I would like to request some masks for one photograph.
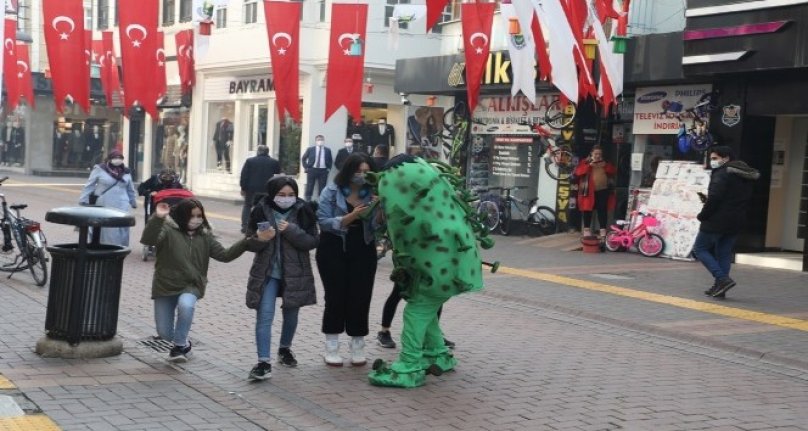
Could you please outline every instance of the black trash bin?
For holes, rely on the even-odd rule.
[[[79,230],[79,243],[48,246],[52,259],[50,285],[45,327],[48,338],[66,341],[73,345],[83,341],[102,341],[109,340],[116,336],[123,264],[125,258],[131,251],[128,247],[100,244],[100,229],[106,227],[129,227],[135,225],[135,218],[125,212],[109,208],[94,206],[56,208],[47,212],[46,221],[77,226]],[[93,227],[92,242],[87,242],[89,227]]]

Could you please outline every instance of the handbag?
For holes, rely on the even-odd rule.
[[[120,180],[116,180],[116,182],[101,193],[101,195],[96,195],[94,191],[89,195],[88,200],[89,205],[96,205],[97,201],[98,200],[100,196],[102,196],[117,184]]]

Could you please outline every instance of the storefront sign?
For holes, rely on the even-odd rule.
[[[722,115],[721,119],[722,123],[728,127],[732,127],[740,123],[741,119],[741,107],[738,105],[727,105],[722,108]]]
[[[552,103],[560,98],[560,93],[543,93],[537,95],[536,104],[531,103],[525,96],[503,96],[481,97],[476,109],[473,114],[472,134],[482,135],[487,134],[535,134],[531,126],[543,123],[545,114]]]
[[[231,80],[229,83],[229,94],[235,94],[260,93],[274,92],[274,81],[270,78],[261,78],[257,79],[249,79]]]
[[[633,130],[633,134],[678,134],[680,126],[680,118],[687,123],[694,117],[686,111],[693,108],[699,102],[700,98],[712,91],[712,84],[701,84],[699,85],[638,88],[635,97]]]

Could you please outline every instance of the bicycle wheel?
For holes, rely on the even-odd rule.
[[[501,234],[505,236],[509,235],[511,228],[511,213],[510,202],[506,201],[502,210],[500,216],[499,230]]]
[[[655,257],[661,254],[665,247],[664,239],[658,234],[649,233],[639,239],[637,246],[641,254],[648,257]]]
[[[556,180],[564,180],[569,178],[574,170],[577,163],[577,159],[575,155],[565,147],[560,147],[560,148],[553,150],[549,155],[545,163],[545,170],[550,177]]]
[[[489,231],[493,231],[499,223],[500,219],[498,206],[495,202],[487,201],[482,201],[478,206],[477,212],[478,218],[484,227]]]
[[[530,214],[529,218],[529,222],[537,227],[542,235],[548,235],[556,232],[556,214],[552,209],[546,206],[538,206],[535,211]]]
[[[623,251],[624,249],[620,236],[621,232],[611,231],[607,233],[605,240],[605,246],[607,250],[614,252]]]
[[[576,105],[569,101],[566,107],[563,107],[560,100],[556,100],[548,106],[544,116],[545,124],[554,129],[562,129],[571,125],[575,118],[577,111]]]
[[[36,244],[33,236],[30,232],[26,234],[27,238],[28,256],[28,265],[37,286],[44,287],[48,280],[47,257],[44,248],[36,246]]]

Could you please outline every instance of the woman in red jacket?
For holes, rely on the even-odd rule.
[[[608,210],[615,207],[615,198],[612,185],[616,172],[614,165],[603,160],[603,152],[600,146],[596,145],[592,150],[589,157],[580,162],[574,173],[579,180],[577,203],[579,209],[582,213],[584,225],[584,236],[591,236],[592,212],[594,208],[597,212],[601,238],[606,235]]]

